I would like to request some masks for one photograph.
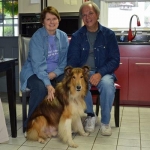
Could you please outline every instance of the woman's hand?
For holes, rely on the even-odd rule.
[[[53,80],[56,76],[56,74],[54,72],[50,72],[48,75],[50,80]]]
[[[97,86],[101,79],[101,74],[100,73],[97,73],[93,74],[90,78],[90,80],[89,80],[92,85]]]
[[[52,85],[48,85],[47,87],[48,93],[47,99],[51,101],[55,98],[54,97],[55,90]]]

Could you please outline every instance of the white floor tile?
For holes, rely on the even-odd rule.
[[[140,124],[136,122],[122,122],[121,125],[121,127],[138,127],[139,129]]]
[[[140,123],[149,123],[150,125],[150,119],[144,118],[140,118]],[[150,116],[150,115],[149,114],[149,116]]]
[[[91,150],[116,150],[116,146],[114,145],[106,145],[98,144],[94,144],[93,149]]]
[[[131,147],[127,146],[129,147],[123,146],[117,146],[117,150],[141,150],[140,147]]]
[[[141,134],[141,140],[150,140],[150,133],[144,133],[146,134],[142,133]]]
[[[55,149],[60,149],[65,150],[69,147],[68,146],[67,144],[62,142],[59,140],[50,140],[46,145],[44,148],[47,148],[52,149],[50,148]]]
[[[129,127],[125,126],[127,127],[120,127],[120,132],[124,132],[135,133],[140,133],[140,129],[137,127]]]
[[[128,139],[120,139],[119,137],[118,144],[119,146],[123,146],[136,147],[140,147],[140,138],[139,140],[135,139],[136,140]]]
[[[140,114],[141,113],[143,112],[150,113],[150,108],[149,107],[145,108],[147,107],[139,107]]]
[[[119,139],[135,139],[140,140],[140,134],[136,133],[131,133],[127,132],[129,133],[124,132],[120,132],[119,137]]]
[[[124,116],[133,117],[139,117],[139,113],[132,111],[134,112],[128,111],[130,112],[125,111],[124,110],[122,115]]]
[[[26,142],[26,138],[22,137],[16,138],[9,137],[9,139],[8,144],[19,145],[21,145],[25,143]]]
[[[150,140],[141,140],[141,147],[145,147],[150,149]]]
[[[95,140],[95,137],[91,136],[86,136],[88,137],[82,136],[77,136],[74,138],[74,142],[77,143],[84,143],[93,144]]]
[[[130,121],[128,122],[139,122],[139,117],[138,116],[134,117],[136,116],[122,116],[122,120],[126,121],[126,122]]]
[[[114,105],[112,108],[110,126],[111,124],[112,130],[112,135],[110,136],[102,136],[99,131],[100,127],[100,123],[101,115],[98,116],[99,122],[95,129],[95,132],[91,133],[88,137],[84,137],[77,134],[73,134],[74,142],[79,145],[76,149],[76,150],[150,150],[150,126],[149,128],[150,122],[150,108],[140,107],[134,107],[120,106],[120,127],[115,127],[114,110]],[[6,100],[6,102],[2,102],[2,106],[3,106],[6,123],[8,132],[10,136],[8,143],[0,144],[0,150],[75,150],[75,149],[75,148],[68,147],[68,145],[60,141],[58,137],[53,138],[49,139],[44,143],[46,144],[42,144],[36,141],[30,141],[26,140],[22,131],[22,105],[17,103],[17,138],[11,138],[10,118],[8,104]],[[6,98],[4,95],[3,99],[7,99],[7,95]],[[95,107],[94,105],[94,109],[95,111]]]
[[[39,141],[30,141],[28,140],[22,145],[27,146],[40,147],[42,147],[43,148],[46,144],[48,141],[47,142],[43,144],[38,142]]]
[[[149,120],[150,118],[149,119],[150,113],[145,114],[147,113],[144,114],[140,114],[140,119],[143,118]]]
[[[119,139],[111,138],[107,137],[109,138],[96,138],[95,144],[109,145],[117,145],[117,140]]]
[[[113,129],[112,131],[112,135],[110,136],[105,136],[101,135],[100,131],[97,136],[97,138],[113,138],[118,139],[119,133],[120,132],[113,132]]]
[[[140,127],[140,132],[143,133],[147,133],[145,134],[150,133],[150,127]]]
[[[128,112],[137,112],[138,114],[139,108],[137,107],[129,107],[125,106],[123,109],[123,111]]]
[[[35,147],[31,146],[32,147],[28,146],[22,146],[17,150],[41,150],[43,149],[39,147]]]
[[[150,122],[144,122],[140,123],[140,128],[149,128],[150,126]]]
[[[150,150],[150,148],[146,148],[142,147],[141,150]]]
[[[76,148],[72,148],[70,147],[66,150],[91,150],[93,146],[93,144],[91,144],[85,143],[87,144],[83,143],[77,143],[77,142],[75,143],[79,146]]]
[[[19,145],[4,144],[0,144],[0,150],[19,150],[17,149],[21,146]]]

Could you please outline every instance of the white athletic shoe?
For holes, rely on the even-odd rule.
[[[94,132],[95,128],[95,124],[97,123],[97,116],[91,117],[92,116],[88,116],[85,121],[85,131],[88,132]]]
[[[109,136],[112,135],[112,131],[110,125],[108,125],[110,124],[106,125],[102,123],[101,124],[100,130],[101,134],[101,135],[105,136]]]

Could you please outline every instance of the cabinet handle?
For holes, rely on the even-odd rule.
[[[120,63],[121,66],[123,63]]]
[[[150,63],[134,63],[137,65],[150,65]]]

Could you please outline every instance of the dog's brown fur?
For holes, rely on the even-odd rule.
[[[53,136],[57,135],[57,128],[58,130],[58,134],[60,138],[61,139],[70,146],[73,147],[77,147],[72,138],[72,131],[77,132],[81,135],[86,136],[90,135],[84,131],[83,126],[81,121],[81,117],[84,113],[84,111],[86,108],[84,98],[87,92],[88,88],[88,75],[89,69],[86,65],[82,68],[73,68],[69,66],[65,68],[65,76],[63,80],[56,86],[55,93],[55,99],[51,102],[47,100],[47,98],[44,99],[42,103],[38,106],[30,118],[27,128],[27,138],[31,140],[37,140],[41,143],[44,143],[47,138]]]

